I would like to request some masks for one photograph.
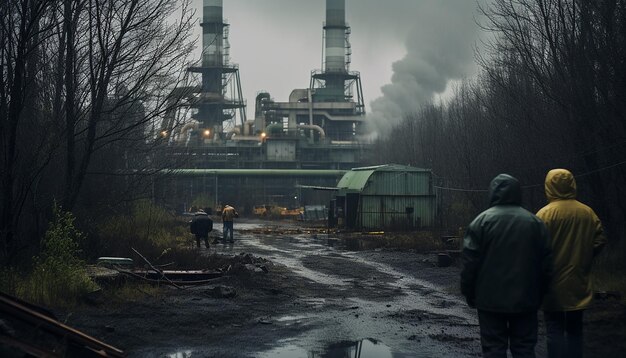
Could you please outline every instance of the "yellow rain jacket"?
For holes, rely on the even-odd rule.
[[[555,169],[548,172],[545,181],[545,191],[549,204],[538,211],[537,216],[544,221],[549,232],[554,265],[553,277],[547,294],[544,298],[542,309],[546,311],[571,311],[584,309],[588,307],[592,300],[593,294],[590,274],[593,258],[607,242],[601,222],[593,210],[589,207],[576,200],[576,183],[572,174],[564,169]]]
[[[235,209],[231,206],[230,205],[226,205],[222,211],[222,217],[223,221],[233,221],[233,219],[238,217],[239,216]]]

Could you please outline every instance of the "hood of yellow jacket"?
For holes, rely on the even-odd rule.
[[[571,172],[565,169],[553,169],[548,172],[545,181],[545,193],[548,200],[550,202],[557,200],[575,199],[576,197],[577,190],[575,178]]]

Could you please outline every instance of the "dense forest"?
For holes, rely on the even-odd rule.
[[[494,35],[484,46],[489,51],[475,54],[481,70],[477,77],[464,80],[456,89],[452,98],[442,103],[433,103],[407,116],[393,130],[389,138],[379,139],[376,162],[395,162],[433,169],[444,205],[442,212],[445,225],[462,226],[486,206],[486,186],[497,173],[508,173],[518,178],[524,187],[525,206],[534,212],[544,205],[543,181],[548,170],[555,168],[567,168],[576,175],[580,199],[594,208],[603,221],[612,244],[620,247],[619,254],[623,256],[626,217],[626,65],[626,1],[616,0],[496,0],[481,10],[481,27]]]

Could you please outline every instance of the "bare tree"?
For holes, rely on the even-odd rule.
[[[71,210],[76,204],[89,172],[118,171],[127,159],[154,146],[157,140],[148,129],[153,123],[161,120],[165,113],[180,105],[180,99],[170,95],[186,77],[186,61],[194,43],[189,39],[193,22],[193,13],[188,0],[158,0],[146,2],[131,0],[9,0],[0,3],[0,67],[2,82],[0,89],[0,129],[1,151],[0,236],[4,257],[10,257],[25,205],[40,212],[32,215],[36,222],[39,215],[50,208],[54,199],[60,200],[65,210]]]
[[[192,44],[188,40],[193,22],[188,1],[166,0],[152,1],[147,3],[136,0],[92,1],[88,2],[81,17],[84,21],[77,48],[77,62],[81,67],[76,82],[83,86],[78,90],[83,93],[75,121],[69,115],[66,124],[68,134],[67,157],[65,180],[64,207],[70,209],[75,205],[83,182],[88,172],[94,152],[116,142],[132,143],[137,146],[144,145],[148,142],[146,127],[178,103],[169,101],[168,93],[179,84],[183,77],[185,61],[192,48]],[[168,24],[168,17],[178,11],[180,17],[174,24]]]
[[[626,124],[624,100],[626,66],[622,58],[626,31],[626,2],[619,0],[595,1],[569,0],[496,0],[490,8],[483,9],[488,21],[487,27],[501,35],[494,43],[494,50],[509,53],[523,75],[536,87],[537,93],[549,100],[555,109],[551,118],[545,118],[561,137],[563,149],[569,147],[569,155],[558,155],[563,161],[571,164],[574,170],[585,173],[586,184],[593,190],[592,198],[603,216],[611,221],[626,222],[626,213],[624,205],[625,189],[616,183],[625,181],[626,170],[623,164],[623,153],[626,148]],[[511,67],[513,63],[499,62],[502,66]],[[613,227],[619,233],[620,224]]]
[[[34,126],[33,121],[37,116],[39,109],[39,83],[42,75],[39,70],[41,44],[51,37],[56,24],[54,17],[49,16],[55,2],[51,0],[15,0],[0,3],[0,73],[2,80],[0,88],[0,146],[2,153],[0,160],[0,167],[2,187],[0,195],[0,241],[4,259],[15,245],[15,229],[28,193],[38,178],[48,161],[46,156],[38,156],[45,147],[45,142],[39,142],[35,132],[29,133]],[[24,146],[24,134],[33,136]]]

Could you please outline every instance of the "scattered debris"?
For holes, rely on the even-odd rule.
[[[252,255],[248,253],[242,253],[234,257],[235,263],[226,267],[223,271],[235,274],[246,273],[268,273],[269,271],[268,266],[271,262],[263,258]]]
[[[147,270],[120,270],[118,272],[134,278],[143,280],[150,283],[159,284],[168,284],[180,289],[185,288],[182,286],[209,284],[222,277],[223,273],[219,271],[206,271],[174,270],[163,271]]]
[[[101,266],[110,267],[118,267],[120,266],[131,267],[135,264],[131,258],[113,257],[99,257],[97,260],[97,265]]]
[[[166,270],[158,272],[152,270],[140,271],[132,271],[139,274],[144,274],[148,278],[157,280],[163,277],[169,278],[172,281],[179,283],[190,282],[194,282],[205,281],[218,278],[222,276],[222,272],[217,271],[213,270]]]
[[[159,270],[152,265],[145,257],[134,248],[131,247],[131,249],[145,261],[155,272],[160,273],[160,276],[162,276],[158,279],[162,278],[172,285],[177,288],[182,288],[179,286],[164,275],[164,273]]]
[[[261,268],[251,264],[245,264],[244,267],[248,270],[253,272],[260,273],[264,272]]]

